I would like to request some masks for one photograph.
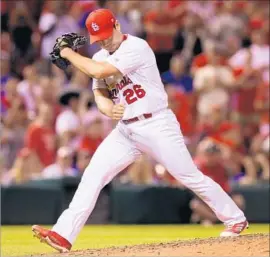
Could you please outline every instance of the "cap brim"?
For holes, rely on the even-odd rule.
[[[92,44],[96,42],[101,40],[105,40],[111,37],[113,33],[113,28],[112,28],[95,35],[90,35],[90,44]]]

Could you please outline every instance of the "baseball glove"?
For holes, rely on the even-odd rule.
[[[56,42],[53,48],[53,50],[50,54],[50,59],[54,65],[55,64],[58,67],[63,70],[67,69],[70,64],[70,62],[66,59],[61,57],[60,55],[60,51],[65,48],[68,47],[75,51],[80,48],[87,42],[87,38],[85,36],[81,36],[75,33],[66,33],[56,39]]]

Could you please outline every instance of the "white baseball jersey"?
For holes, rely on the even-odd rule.
[[[204,175],[195,165],[184,141],[179,124],[174,113],[167,106],[167,97],[157,67],[154,54],[146,42],[136,37],[129,35],[116,52],[111,55],[105,50],[99,51],[93,58],[99,61],[107,61],[119,69],[124,76],[118,77],[111,77],[104,80],[94,80],[93,88],[108,88],[115,100],[124,103],[126,107],[124,115],[124,119],[136,117],[145,113],[158,112],[147,120],[140,120],[126,125],[120,122],[103,141],[95,152],[83,174],[80,184],[69,206],[61,215],[51,230],[54,231],[73,244],[95,206],[101,189],[106,185],[118,174],[130,165],[143,153],[147,154],[163,165],[170,174],[204,200],[222,222],[230,226],[246,220],[244,214],[220,186],[210,178]]]
[[[153,113],[165,108],[168,106],[167,97],[157,66],[155,56],[152,50],[146,41],[137,37],[127,34],[129,35],[125,35],[125,39],[117,50],[112,54],[103,49],[96,53],[93,57],[94,60],[99,61],[107,61],[118,69],[122,74],[122,76],[112,76],[101,80],[93,79],[93,89],[102,88],[108,88],[112,98],[115,103],[121,103],[125,105],[125,110],[123,120],[129,119],[147,113]]]

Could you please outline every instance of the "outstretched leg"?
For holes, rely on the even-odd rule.
[[[74,242],[95,206],[98,197],[102,188],[107,184],[120,172],[130,164],[140,155],[140,151],[138,151],[132,143],[124,134],[120,132],[118,127],[111,132],[111,133],[102,143],[97,149],[83,175],[81,181],[69,206],[61,215],[52,229],[51,232],[55,233],[65,239],[71,244]]]
[[[158,161],[178,180],[188,188],[192,190],[199,197],[211,208],[220,221],[229,227],[233,226],[238,223],[243,223],[244,228],[247,226],[246,219],[243,213],[229,196],[217,183],[197,169],[185,144],[184,139],[181,133],[179,125],[173,113],[169,110],[161,113],[153,117],[150,122],[147,123],[147,130],[143,130],[143,133],[136,135],[136,140],[141,145],[141,149],[148,149],[148,152]],[[134,130],[134,135],[140,129],[138,124],[132,127]]]

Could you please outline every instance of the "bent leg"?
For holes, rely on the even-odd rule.
[[[61,215],[52,230],[56,232],[66,239],[72,244],[74,242],[95,206],[98,197],[102,188],[107,184],[121,171],[134,161],[140,153],[124,135],[116,127],[102,143],[96,151],[91,160],[82,177],[81,181],[73,198],[68,208]]]

